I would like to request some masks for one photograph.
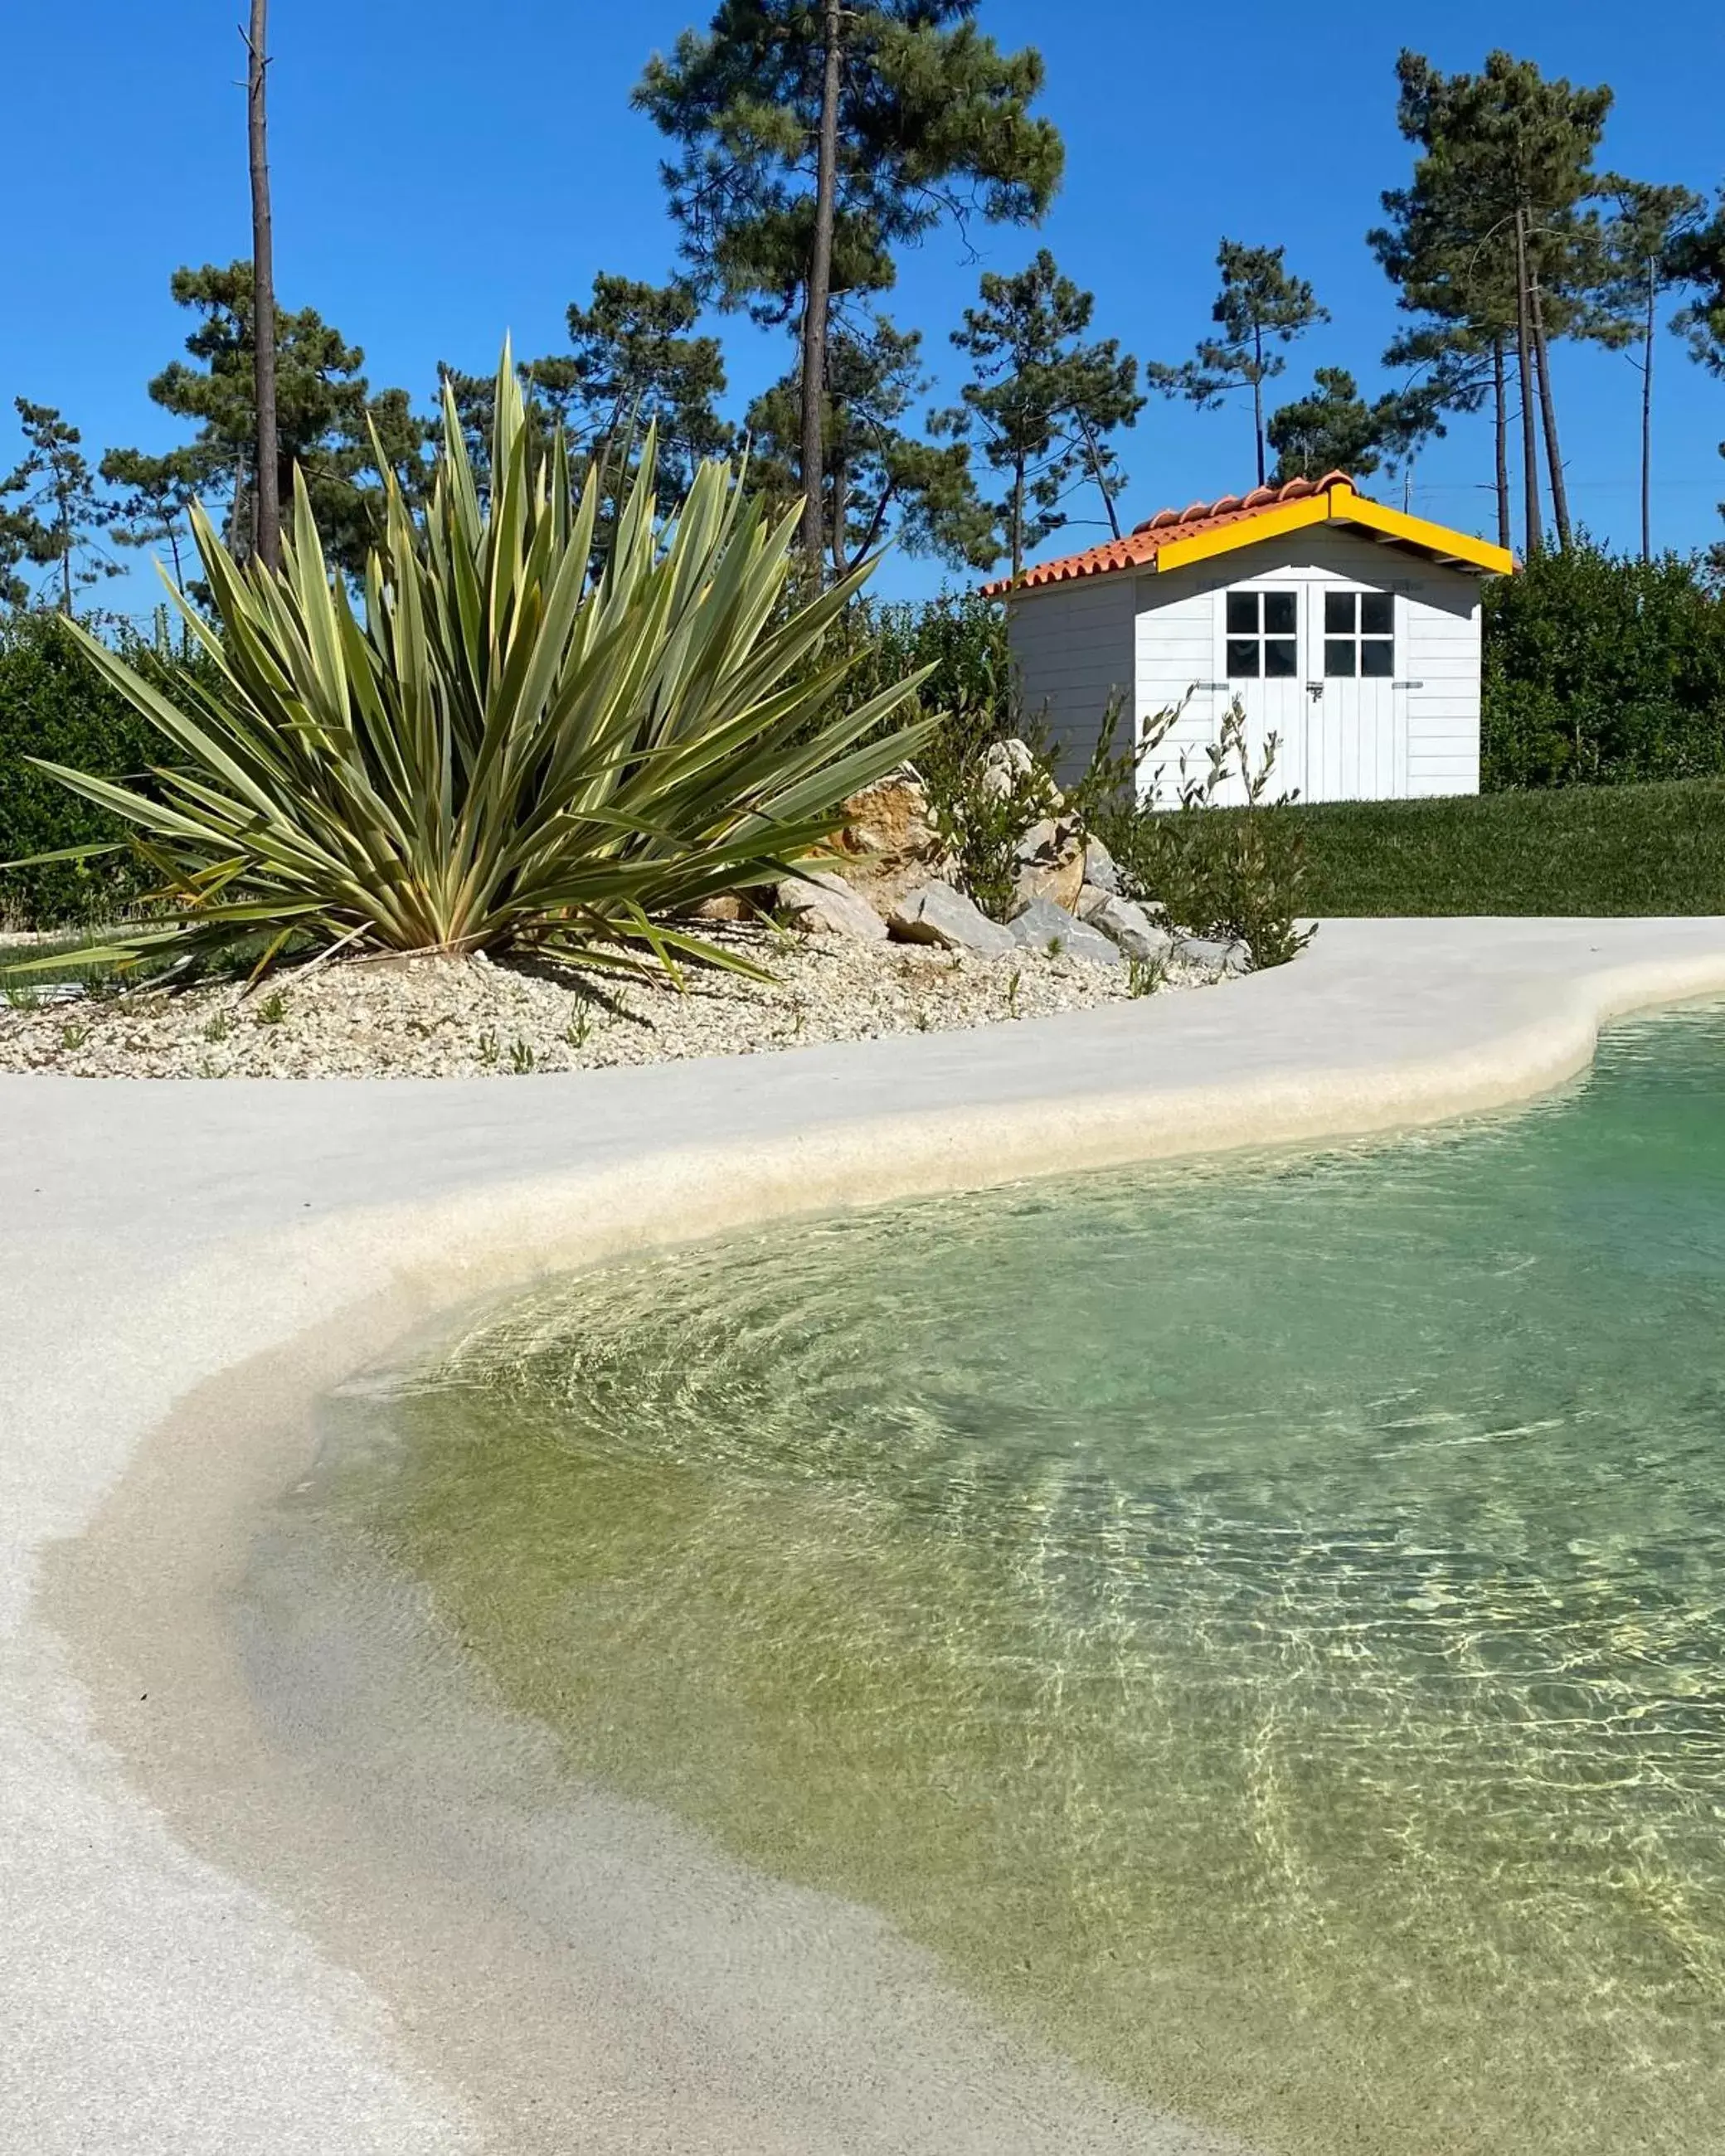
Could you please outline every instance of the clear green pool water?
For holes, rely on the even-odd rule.
[[[670,1808],[760,1866],[880,1906],[999,2011],[1158,2103],[1287,2152],[1696,2152],[1725,2148],[1725,1014],[1712,1009],[1621,1030],[1573,1094],[1490,1125],[1316,1158],[1090,1178],[773,1231],[552,1286],[385,1389],[389,1445],[351,1452],[330,1486],[340,1512],[411,1576],[517,1706],[560,1732],[572,1768]]]

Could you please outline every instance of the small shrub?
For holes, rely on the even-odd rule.
[[[1017,845],[1034,824],[1053,812],[1055,796],[1045,762],[1032,746],[1033,761],[1028,769],[990,767],[988,753],[999,738],[986,723],[967,724],[959,714],[945,721],[918,762],[936,829],[953,862],[959,883],[982,911],[997,921],[1009,919],[1016,902]]]
[[[1140,803],[1131,784],[1120,784],[1120,761],[1094,766],[1096,796],[1088,809],[1091,825],[1112,853],[1133,896],[1161,904],[1171,919],[1196,933],[1245,942],[1258,968],[1285,963],[1307,945],[1314,931],[1298,928],[1304,871],[1304,842],[1286,796],[1271,797],[1277,743],[1272,733],[1255,767],[1246,741],[1245,711],[1236,697],[1195,770],[1189,752],[1183,759],[1172,789],[1175,805],[1168,806],[1167,782],[1158,768],[1149,799]],[[1131,763],[1142,764],[1160,746],[1179,715],[1176,710],[1163,714]],[[1217,795],[1237,780],[1245,797],[1242,808],[1218,808]]]

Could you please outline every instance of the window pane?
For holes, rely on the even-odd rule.
[[[1394,674],[1394,649],[1393,639],[1386,638],[1380,639],[1363,639],[1360,646],[1361,675],[1369,677],[1387,678]]]
[[[1257,634],[1259,627],[1259,594],[1252,592],[1230,592],[1227,595],[1226,625],[1229,634],[1237,636]]]
[[[1294,639],[1266,639],[1264,647],[1265,660],[1264,671],[1266,678],[1292,678],[1297,674],[1297,644]]]
[[[1352,639],[1330,639],[1325,643],[1325,675],[1331,678],[1353,678],[1356,673],[1356,645]]]
[[[1355,608],[1358,595],[1352,592],[1327,592],[1325,595],[1325,629],[1327,635],[1353,634],[1356,624]]]
[[[1388,635],[1394,630],[1394,598],[1392,594],[1385,593],[1368,593],[1361,595],[1361,628],[1363,634]]]
[[[1266,634],[1291,637],[1297,633],[1297,595],[1293,591],[1264,593],[1264,626]]]
[[[1260,676],[1259,645],[1255,640],[1230,641],[1227,644],[1227,670],[1230,677],[1255,679]]]

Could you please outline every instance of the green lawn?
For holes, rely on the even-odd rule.
[[[1307,871],[1300,911],[1314,915],[1725,915],[1725,781],[1698,780],[1659,784],[1569,788],[1395,803],[1303,804],[1291,809],[1307,838]]]

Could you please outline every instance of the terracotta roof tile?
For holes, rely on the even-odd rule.
[[[1137,526],[1131,533],[1085,551],[1034,567],[1023,575],[1017,589],[1034,588],[1119,570],[1151,566],[1163,544],[1250,519],[1282,505],[1301,500],[1339,485],[1353,491],[1353,482],[1347,474],[1333,470],[1317,480],[1298,477],[1278,487],[1258,486],[1244,495],[1225,495],[1213,502],[1194,501],[1181,511],[1165,507]],[[1010,579],[998,579],[983,587],[986,596],[1001,596],[1014,588]]]

